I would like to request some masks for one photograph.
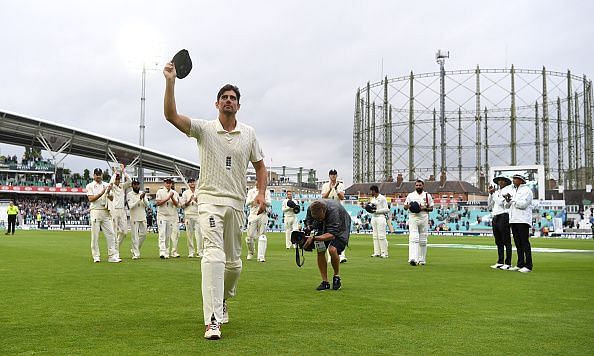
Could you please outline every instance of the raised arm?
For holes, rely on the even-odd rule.
[[[191,126],[191,121],[189,117],[177,113],[177,111],[174,93],[176,74],[175,68],[172,62],[168,62],[165,66],[163,71],[166,81],[164,100],[164,115],[166,119],[184,134],[189,135]]]

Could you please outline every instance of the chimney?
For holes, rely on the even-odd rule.
[[[446,172],[444,171],[442,171],[440,175],[440,188],[443,188],[445,186],[447,178]]]

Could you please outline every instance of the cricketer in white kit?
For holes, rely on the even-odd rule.
[[[251,260],[255,253],[254,249],[256,239],[258,242],[258,262],[265,262],[265,256],[267,241],[265,233],[268,221],[268,217],[266,213],[258,214],[259,208],[259,204],[256,204],[255,199],[258,194],[258,187],[254,187],[247,191],[246,206],[249,207],[248,224],[246,242],[248,249],[247,260]],[[267,208],[272,205],[270,192],[266,189],[265,198],[266,206]]]
[[[387,199],[383,195],[379,193],[379,187],[373,184],[370,188],[370,193],[372,197],[370,203],[375,205],[375,210],[372,214],[371,223],[373,234],[374,251],[372,257],[388,258],[388,244],[386,236],[387,234],[386,230],[387,224],[386,215],[389,211]]]
[[[246,196],[246,177],[248,164],[251,162],[256,172],[258,194],[254,200],[259,207],[258,214],[264,213],[266,206],[265,196],[267,180],[267,173],[263,158],[263,154],[253,128],[236,120],[236,114],[240,107],[240,93],[238,87],[228,84],[218,91],[215,106],[218,110],[218,118],[211,121],[194,119],[178,114],[175,101],[174,90],[177,73],[174,64],[170,61],[163,70],[166,81],[164,104],[164,113],[167,120],[183,133],[196,139],[200,154],[200,175],[197,200],[199,207],[200,230],[204,240],[204,254],[201,263],[203,315],[205,327],[204,339],[217,340],[221,338],[221,324],[229,321],[227,299],[235,296],[242,268],[241,253],[241,228],[245,217],[243,209]]]
[[[289,249],[295,246],[291,242],[291,235],[292,231],[298,230],[298,225],[296,217],[295,209],[287,205],[289,201],[293,201],[292,198],[292,191],[287,190],[286,195],[287,193],[287,198],[283,200],[282,205],[282,211],[284,215],[285,235],[285,240],[286,248]]]
[[[434,204],[433,198],[429,193],[424,191],[424,181],[418,178],[415,183],[415,191],[408,194],[404,204],[404,209],[409,210],[412,202],[416,202],[420,208],[420,212],[415,212],[409,211],[409,255],[408,262],[412,265],[425,265],[426,261],[429,218],[429,212],[433,210]]]
[[[179,218],[177,208],[179,204],[178,195],[172,188],[173,181],[169,178],[164,179],[164,186],[156,192],[157,218],[159,241],[159,250],[160,258],[167,259],[171,256],[169,251],[172,240],[177,240],[178,226]],[[177,253],[176,249],[172,249],[172,253]],[[174,255],[171,257],[180,257]]]
[[[107,196],[111,189],[111,185],[102,181],[102,170],[99,168],[94,168],[94,180],[86,185],[86,194],[90,203],[91,242],[91,250],[94,263],[100,262],[100,252],[98,240],[100,231],[102,230],[107,242],[108,256],[108,262],[122,262],[115,246],[115,238],[111,216],[107,207]]]
[[[140,251],[147,235],[147,227],[146,208],[150,205],[144,191],[140,192],[140,183],[136,180],[132,182],[132,191],[127,193],[127,201],[130,211],[131,233],[132,247],[131,251],[133,260],[139,259],[141,255]]]
[[[118,255],[120,255],[120,247],[127,233],[128,227],[127,215],[125,207],[125,201],[126,191],[131,185],[131,179],[124,169],[124,165],[121,165],[119,171],[115,171],[110,180],[111,189],[108,195],[108,206],[112,219],[116,242],[115,246],[117,250]],[[122,177],[123,176],[124,180],[122,183]]]
[[[182,202],[182,206],[184,209],[184,217],[186,228],[186,232],[188,251],[188,257],[192,258],[196,256],[201,258],[203,255],[203,247],[204,249],[203,240],[200,231],[198,207],[197,199],[196,182],[194,178],[189,178],[187,182],[189,188],[184,191],[181,198]]]
[[[329,199],[336,200],[340,202],[345,199],[345,191],[344,184],[338,181],[337,176],[337,172],[334,168],[329,171],[329,181],[322,185],[321,193],[323,199]],[[347,259],[345,251],[343,249],[339,256],[340,263],[346,263]],[[328,252],[326,253],[327,261],[330,262],[330,256]]]

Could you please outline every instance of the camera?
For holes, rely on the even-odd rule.
[[[305,250],[306,251],[313,251],[314,247],[314,243],[311,243],[308,247],[304,249],[303,247],[309,236],[316,236],[318,235],[317,230],[313,230],[310,228],[306,227],[304,231],[293,231],[291,234],[291,243],[295,244],[300,248]]]

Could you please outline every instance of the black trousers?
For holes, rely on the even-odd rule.
[[[529,241],[530,229],[531,226],[529,224],[519,223],[511,223],[511,228],[514,240],[515,245],[517,250],[517,267],[521,268],[526,267],[531,270],[533,269],[533,265],[531,251],[531,246]]]
[[[14,234],[15,230],[16,220],[17,215],[8,215],[8,228],[6,234],[10,233]]]
[[[493,233],[494,235],[498,253],[498,258],[497,263],[502,264],[511,265],[512,254],[511,233],[510,231],[509,216],[506,212],[502,214],[496,215],[493,217],[492,224]],[[504,257],[504,249],[505,251],[505,260]]]

